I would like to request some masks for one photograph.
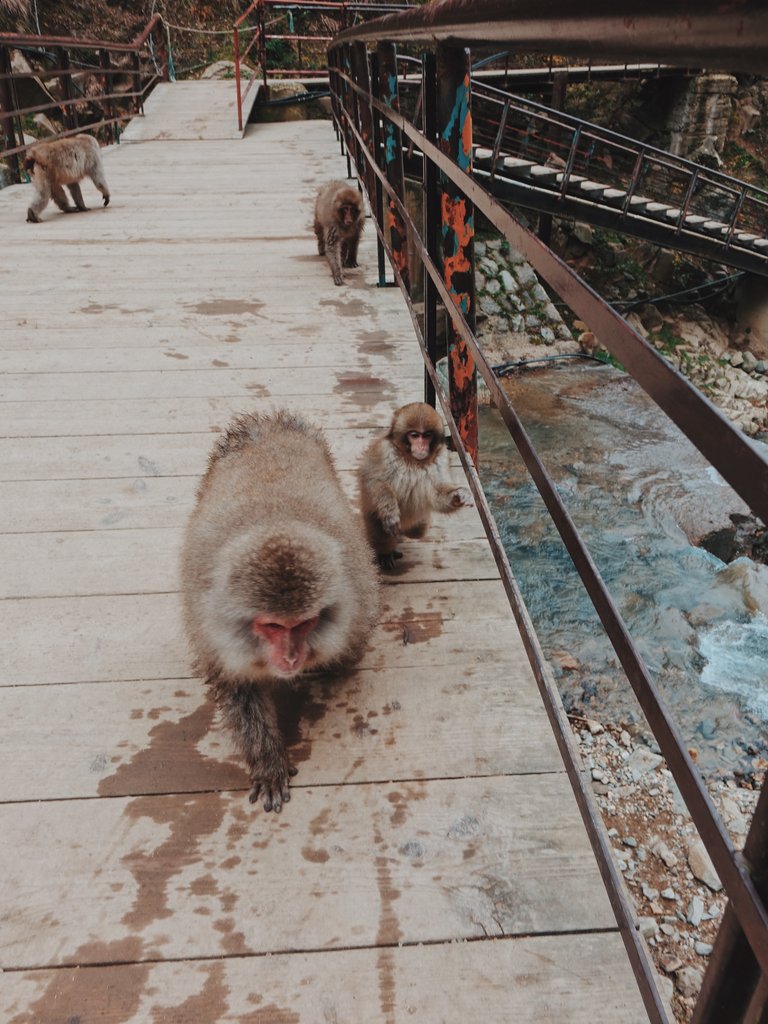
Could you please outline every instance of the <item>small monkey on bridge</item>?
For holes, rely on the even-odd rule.
[[[389,431],[371,443],[363,455],[359,470],[361,505],[369,541],[375,552],[381,569],[393,569],[395,560],[403,556],[396,548],[399,537],[420,538],[428,531],[431,511],[450,513],[472,504],[470,492],[466,488],[456,487],[444,480],[440,459],[444,446],[444,426],[440,417],[430,405],[419,402],[406,405],[395,411]]]
[[[343,267],[352,268],[357,267],[357,255],[359,242],[365,220],[362,199],[358,191],[341,181],[331,181],[319,189],[315,204],[314,225],[319,255],[325,255],[331,270],[335,286],[343,284]]]
[[[268,415],[245,415],[236,419],[213,449],[186,532],[182,553],[182,589],[184,616],[198,671],[203,675],[249,769],[251,803],[261,798],[265,810],[278,812],[289,798],[289,776],[294,775],[280,734],[272,692],[275,683],[294,681],[306,671],[336,669],[354,663],[362,654],[378,613],[378,579],[359,515],[354,514],[342,490],[323,433],[286,411]]]
[[[87,210],[79,184],[84,177],[89,177],[103,196],[103,205],[107,206],[111,198],[106,180],[99,145],[94,137],[83,134],[62,139],[38,143],[29,149],[25,165],[35,189],[35,194],[27,212],[27,222],[39,223],[41,213],[52,198],[62,212],[69,213]],[[75,205],[70,205],[63,186],[68,188]]]

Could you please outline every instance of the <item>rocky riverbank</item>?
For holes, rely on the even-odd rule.
[[[640,929],[655,964],[670,1017],[680,1024],[689,1021],[727,901],[721,884],[688,813],[678,789],[660,753],[636,735],[632,726],[604,725],[596,720],[572,714],[570,720],[612,844],[614,857],[635,906]],[[759,792],[749,782],[740,787],[734,779],[712,782],[708,790],[737,850],[742,849]]]
[[[699,304],[669,308],[645,300],[626,314],[628,322],[712,401],[737,426],[750,436],[768,435],[768,361],[751,351],[749,335],[733,329],[722,319],[711,315]],[[478,269],[476,276],[478,336],[493,365],[559,355],[597,354],[608,358],[608,350],[583,321],[576,320],[568,324],[564,318],[565,308],[554,303],[530,265],[503,240],[493,238],[476,242]],[[629,295],[637,295],[637,289],[631,289]]]

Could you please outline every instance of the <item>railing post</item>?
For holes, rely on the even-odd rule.
[[[425,156],[423,161],[422,180],[423,238],[428,260],[436,266],[440,264],[438,241],[439,209],[437,166]],[[436,61],[433,53],[425,52],[422,57],[422,83],[421,90],[423,126],[422,130],[426,139],[436,145],[437,140],[436,75]],[[423,268],[424,315],[423,326],[423,339],[430,364],[433,368],[438,360],[437,341],[437,289],[425,262]],[[425,401],[434,407],[436,403],[435,387],[429,373],[425,368]]]
[[[729,903],[725,910],[722,922],[717,934],[700,993],[690,1024],[757,1024],[764,1019],[768,1004],[768,990],[766,980],[733,910]],[[760,795],[745,844],[743,854],[755,884],[764,901],[768,898],[768,787],[764,787]]]
[[[6,46],[0,46],[0,125],[3,149],[14,149],[19,145],[23,145],[23,135],[17,140],[12,111],[16,109],[17,105],[14,101],[11,77],[11,67],[9,51]],[[16,183],[21,183],[21,165],[18,154],[14,154],[8,158],[10,162],[12,180]]]
[[[259,3],[257,10],[258,33],[259,39],[258,49],[259,53],[259,58],[262,68],[262,75],[265,98],[269,95],[268,87],[267,50],[266,23],[264,3]]]
[[[113,78],[111,72],[112,66],[109,51],[104,49],[99,51],[99,60],[103,73],[103,87],[106,98],[104,101],[105,112],[110,121],[106,128],[107,140],[112,144],[115,140],[116,128],[113,122],[115,111],[114,104],[111,98]]]
[[[371,82],[366,43],[356,42],[352,46],[352,65],[353,79],[364,94],[355,93],[356,124],[363,143],[363,148],[367,151],[367,155],[373,158],[373,121],[371,103]],[[365,185],[369,200],[373,206],[375,191],[375,176],[365,152],[357,151],[358,176]]]
[[[241,73],[240,58],[239,35],[239,30],[236,25],[233,29],[233,50],[235,69],[236,99],[237,113],[238,131],[242,132],[243,128],[242,107]]]
[[[58,58],[58,68],[61,73],[61,84],[62,100],[71,101],[74,97],[74,92],[70,68],[69,55],[63,47],[57,47],[56,51]],[[76,111],[72,103],[68,102],[62,109],[63,117],[67,130],[77,129],[79,125]]]
[[[440,179],[442,267],[445,284],[471,330],[475,330],[474,250],[474,208],[465,195],[441,175]],[[437,130],[439,147],[463,170],[471,173],[472,130],[469,50],[441,44],[437,49]],[[465,343],[449,317],[448,328],[448,356],[451,410],[464,445],[476,466],[478,459],[477,385],[475,363]]]
[[[384,117],[382,164],[388,181],[403,205],[406,199],[404,178],[401,131]],[[396,113],[400,112],[397,78],[397,58],[394,43],[379,43],[377,49],[378,81],[379,97],[384,105]],[[388,203],[389,210],[388,217],[393,261],[406,290],[410,293],[410,276],[408,262],[408,239],[405,225],[395,203],[390,199]]]
[[[377,242],[378,287],[386,287],[386,253],[383,239],[385,223],[384,212],[384,188],[378,175],[374,175],[375,207],[371,196],[372,213],[378,225]],[[377,113],[372,120],[374,161],[381,169],[385,162],[381,120]],[[370,69],[371,83],[379,84],[378,53],[371,53],[370,58]]]
[[[137,115],[143,115],[143,97],[140,57],[137,49],[131,56],[134,98],[134,110]]]

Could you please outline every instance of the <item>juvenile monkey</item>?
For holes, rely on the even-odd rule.
[[[110,199],[109,189],[106,182],[100,148],[96,139],[89,135],[82,134],[62,139],[39,143],[30,148],[25,163],[35,189],[35,194],[27,212],[27,222],[40,223],[40,214],[52,198],[61,211],[68,213],[87,210],[82,195],[79,183],[84,177],[89,177],[103,196],[103,205],[108,206]],[[75,205],[71,207],[64,189],[65,184],[69,190]]]
[[[250,802],[262,798],[264,809],[278,812],[290,796],[287,779],[296,771],[290,766],[279,730],[271,688],[276,682],[293,680],[306,671],[337,668],[360,658],[378,612],[378,582],[360,518],[354,514],[342,491],[323,433],[285,410],[269,415],[245,415],[235,419],[212,452],[186,532],[181,561],[184,618],[199,673],[203,675],[247,765],[251,781]]]
[[[358,191],[341,181],[331,181],[320,188],[315,202],[314,229],[316,235],[319,255],[325,255],[329,264],[335,285],[341,285],[343,281],[342,267],[356,268],[358,246],[365,220],[361,197]]]
[[[399,537],[420,538],[427,532],[432,511],[449,513],[472,503],[469,491],[444,481],[439,459],[444,447],[444,424],[431,405],[419,402],[406,405],[395,411],[389,431],[371,443],[364,454],[359,469],[361,505],[369,540],[383,569],[393,569],[396,558],[403,557],[396,547]]]

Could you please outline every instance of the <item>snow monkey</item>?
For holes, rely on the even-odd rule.
[[[265,415],[244,415],[234,420],[212,451],[187,529],[181,557],[183,611],[197,669],[203,676],[250,772],[250,802],[262,799],[265,810],[278,812],[290,796],[288,779],[296,770],[290,766],[278,725],[272,690],[275,683],[295,680],[303,672],[347,666],[360,658],[378,613],[378,579],[360,517],[353,512],[341,488],[326,441],[319,430],[286,411]]]
[[[395,411],[389,431],[371,443],[363,455],[359,470],[361,506],[369,540],[383,569],[393,569],[396,558],[403,557],[396,547],[399,536],[421,538],[428,529],[431,511],[452,512],[461,507],[472,504],[470,491],[444,481],[439,458],[444,448],[444,424],[431,405],[419,402],[406,405]]]
[[[314,229],[316,235],[319,255],[325,255],[329,264],[335,285],[341,285],[343,281],[342,267],[357,268],[357,254],[359,241],[365,222],[362,200],[359,192],[341,181],[331,181],[320,188],[315,202]]]
[[[103,196],[103,205],[108,206],[110,195],[105,176],[99,145],[94,137],[82,134],[66,138],[36,144],[29,149],[25,164],[35,188],[35,195],[27,211],[27,222],[40,223],[40,214],[52,198],[61,211],[68,213],[86,210],[79,183],[85,177],[89,177]],[[66,184],[76,206],[71,206],[64,190]]]

